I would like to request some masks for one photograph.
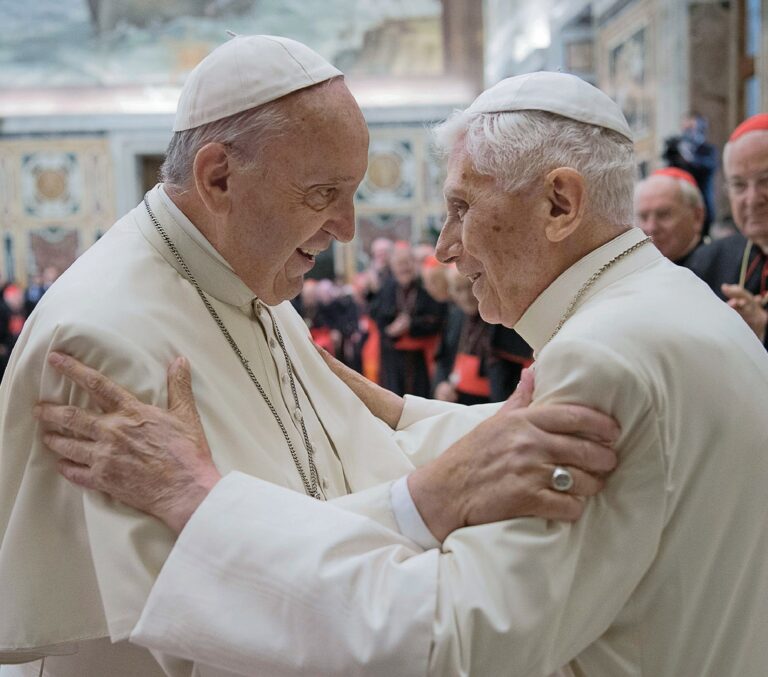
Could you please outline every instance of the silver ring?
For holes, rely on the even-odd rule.
[[[572,488],[574,484],[574,479],[570,471],[564,467],[558,466],[552,471],[551,482],[551,486],[555,491],[566,492]]]

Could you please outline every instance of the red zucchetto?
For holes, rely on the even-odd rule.
[[[768,131],[768,113],[761,113],[752,116],[737,126],[729,138],[729,142],[733,142],[742,136],[753,131]]]
[[[683,180],[698,188],[698,186],[693,176],[688,172],[682,169],[675,167],[666,167],[653,171],[651,176],[666,176]]]

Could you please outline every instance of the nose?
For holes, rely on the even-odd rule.
[[[637,224],[644,233],[649,236],[653,236],[657,229],[657,219],[652,215],[646,216],[637,216]]]
[[[338,209],[331,219],[326,222],[324,229],[329,233],[337,240],[343,243],[349,242],[353,239],[355,232],[355,217],[354,204],[352,198],[350,200],[338,206]]]
[[[447,264],[455,262],[462,252],[462,245],[458,226],[447,220],[442,229],[436,245],[435,256],[441,263]]]

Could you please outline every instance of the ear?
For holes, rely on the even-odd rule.
[[[230,177],[232,166],[230,158],[224,145],[219,143],[208,143],[197,152],[193,165],[193,171],[196,188],[199,195],[208,210],[213,214],[218,215],[228,212],[231,204],[230,183]]]
[[[704,206],[694,206],[695,220],[695,231],[696,235],[701,235],[706,214]]]
[[[548,222],[544,230],[546,238],[553,243],[559,242],[565,239],[578,229],[583,220],[586,200],[586,187],[582,175],[574,169],[563,167],[551,171],[545,178],[546,196],[549,203]]]

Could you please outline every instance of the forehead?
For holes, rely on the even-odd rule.
[[[356,184],[361,181],[367,168],[368,156],[368,133],[364,123],[360,126],[354,119],[324,116],[296,117],[292,116],[288,127],[283,133],[268,142],[260,152],[263,161],[262,165],[275,180],[284,180],[296,185],[337,184]]]
[[[480,186],[487,187],[495,185],[494,179],[490,176],[481,174],[474,168],[471,158],[464,145],[463,140],[459,140],[455,145],[448,158],[446,179],[444,185],[444,193],[447,198],[455,196],[462,196],[473,189]]]
[[[635,193],[635,199],[637,203],[664,202],[682,202],[682,192],[679,186],[675,180],[668,177],[659,176],[657,177],[651,177],[639,185]]]
[[[724,168],[727,177],[744,176],[768,170],[768,131],[756,131],[747,134],[728,145],[724,160]]]

